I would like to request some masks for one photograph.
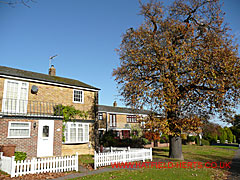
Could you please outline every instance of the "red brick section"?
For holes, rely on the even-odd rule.
[[[28,153],[27,154],[27,158],[36,157],[37,155],[37,150],[38,130],[38,120],[22,119],[10,119],[2,118],[4,119],[0,119],[0,145],[9,144],[17,145],[15,151],[19,151]],[[8,134],[8,123],[9,121],[26,122],[31,122],[31,127],[30,138],[7,138]],[[61,155],[62,135],[62,120],[55,120],[54,123],[55,124],[54,129],[54,146],[53,151],[54,156],[59,156]],[[33,123],[36,122],[36,126],[35,130],[33,127]],[[57,129],[61,129],[58,132]]]
[[[55,120],[54,123],[54,135],[53,150],[53,155],[56,156],[61,156],[62,152],[62,120]]]

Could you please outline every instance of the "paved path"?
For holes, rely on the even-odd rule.
[[[239,148],[236,152],[236,153],[232,161],[232,164],[229,166],[231,167],[229,171],[231,174],[228,178],[228,180],[240,180],[240,150]]]
[[[110,172],[120,170],[120,169],[108,167],[103,168],[91,171],[90,171],[84,167],[83,166],[79,166],[79,171],[82,173],[77,173],[71,174],[61,177],[54,179],[57,180],[64,180],[74,178],[86,176],[90,175],[99,174],[105,172]]]

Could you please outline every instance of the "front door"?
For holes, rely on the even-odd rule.
[[[39,120],[38,135],[37,153],[37,156],[40,157],[53,156],[53,146],[54,128],[54,120]]]

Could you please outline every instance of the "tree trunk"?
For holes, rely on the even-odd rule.
[[[177,136],[169,136],[170,147],[169,150],[169,158],[172,158],[182,160],[184,159],[182,152],[182,144],[181,137]]]

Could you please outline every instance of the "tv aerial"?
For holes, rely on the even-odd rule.
[[[51,67],[52,61],[57,55],[58,57],[58,54],[57,54],[53,56],[50,56],[49,59],[49,69]]]

